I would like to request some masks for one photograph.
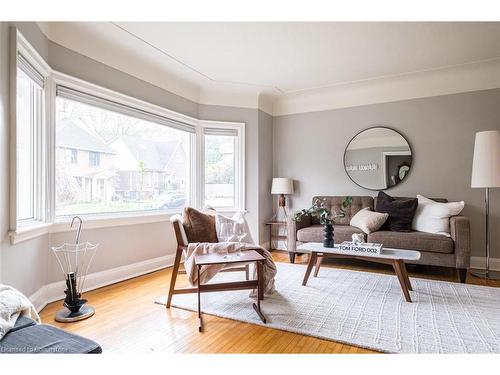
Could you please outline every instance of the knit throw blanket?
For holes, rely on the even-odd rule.
[[[40,318],[33,305],[27,297],[14,288],[0,283],[0,340],[13,328],[19,316],[25,316],[34,320],[38,323],[40,323]]]
[[[211,253],[217,253],[221,254],[238,252],[240,248],[243,250],[257,250],[266,258],[263,269],[264,289],[264,294],[272,294],[275,290],[275,276],[277,272],[276,266],[269,251],[259,246],[243,243],[191,243],[188,245],[186,257],[184,264],[190,285],[195,285],[197,282],[197,271],[194,259],[195,255],[199,255]],[[225,267],[224,263],[219,265],[210,265],[202,266],[200,270],[200,283],[207,283],[220,271]],[[256,278],[256,267],[253,268],[253,277]],[[255,297],[255,290],[250,294]]]

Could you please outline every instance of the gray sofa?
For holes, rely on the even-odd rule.
[[[414,231],[410,232],[395,232],[382,230],[366,235],[359,229],[349,225],[351,219],[361,208],[369,207],[373,210],[376,205],[376,197],[366,196],[354,196],[352,204],[348,209],[344,218],[337,219],[337,223],[334,227],[334,236],[335,244],[350,240],[353,233],[363,233],[366,242],[382,243],[385,247],[416,250],[421,251],[421,257],[417,264],[451,267],[458,270],[460,282],[465,282],[466,274],[470,264],[470,226],[468,218],[464,216],[455,216],[450,218],[451,237],[435,234]],[[323,226],[319,224],[318,220],[309,216],[305,216],[299,221],[295,222],[291,214],[287,222],[288,235],[287,245],[291,260],[293,264],[298,245],[309,242],[322,242],[324,237]],[[319,196],[313,198],[313,202],[317,198],[324,198],[327,204],[334,212],[339,212],[341,203],[344,197],[340,196]],[[440,202],[448,202],[444,199],[434,199]]]
[[[0,354],[12,354],[16,353],[27,354],[96,354],[102,352],[102,348],[95,342],[86,338],[68,332],[53,326],[45,324],[37,324],[31,319],[26,317],[20,316],[17,320],[14,327],[0,340]]]

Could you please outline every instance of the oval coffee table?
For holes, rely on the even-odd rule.
[[[406,260],[411,261],[419,260],[421,255],[419,251],[387,248],[383,248],[381,254],[365,255],[359,255],[353,252],[344,251],[339,249],[337,245],[333,248],[324,247],[322,243],[310,242],[301,245],[297,247],[297,251],[306,253],[310,253],[308,263],[302,285],[306,285],[313,267],[316,263],[315,277],[317,276],[320,268],[322,258],[330,257],[331,258],[350,258],[359,259],[370,262],[389,264],[392,265],[398,279],[404,295],[407,302],[411,302],[410,291],[412,287],[409,279],[404,261]]]

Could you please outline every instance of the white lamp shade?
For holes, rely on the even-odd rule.
[[[272,187],[271,194],[293,194],[293,180],[288,178],[273,178],[272,183]]]
[[[500,131],[494,130],[489,131],[484,131],[476,133],[474,151],[471,183],[471,187],[476,188],[481,188],[500,187]]]

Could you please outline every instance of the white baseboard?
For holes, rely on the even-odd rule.
[[[86,278],[84,291],[92,290],[142,275],[161,269],[172,266],[175,258],[175,253],[169,255],[155,258],[136,263],[90,274]],[[64,298],[64,291],[66,288],[64,281],[61,281],[48,284],[42,287],[29,297],[37,311],[41,311],[47,304]]]
[[[471,259],[471,268],[478,269],[484,269],[485,267],[486,258],[484,257],[480,257],[472,256]],[[499,271],[500,271],[500,258],[490,258],[490,270]]]

